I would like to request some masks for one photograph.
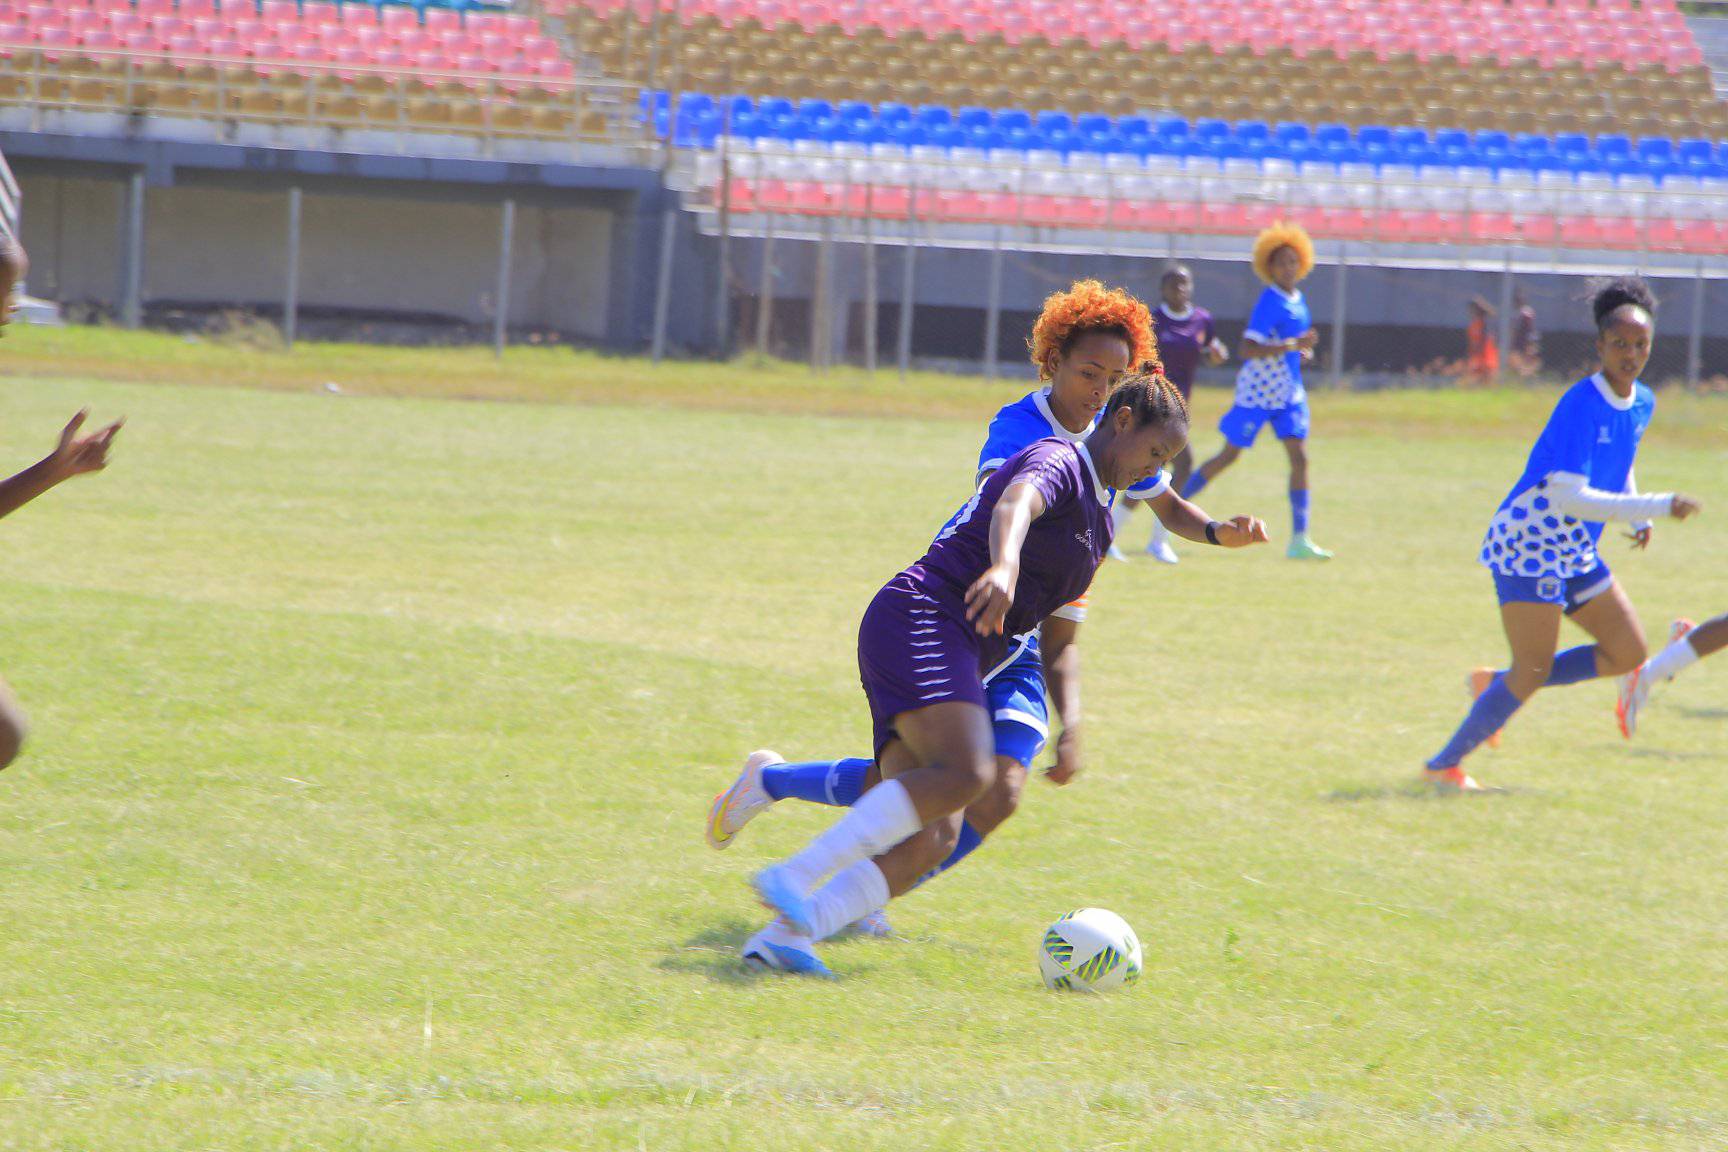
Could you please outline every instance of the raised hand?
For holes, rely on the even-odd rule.
[[[113,422],[92,435],[80,438],[77,434],[87,418],[88,410],[79,410],[63,429],[57,446],[50,458],[51,465],[60,478],[64,478],[101,470],[106,466],[108,450],[115,436],[124,423],[123,419]]]

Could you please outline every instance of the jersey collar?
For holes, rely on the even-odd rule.
[[[1292,303],[1299,301],[1302,297],[1302,291],[1298,288],[1293,288],[1287,292],[1276,284],[1270,284],[1267,286],[1284,299]]]
[[[1103,484],[1094,461],[1086,444],[1082,441],[1076,441],[1076,447],[1087,468],[1092,483],[1095,496],[1099,504],[1106,507],[1110,506],[1110,490]]]
[[[1168,305],[1161,302],[1158,308],[1165,316],[1174,321],[1183,321],[1193,317],[1195,309],[1193,305],[1179,313],[1171,310]]]
[[[1620,396],[1606,379],[1604,373],[1598,372],[1590,378],[1603,400],[1616,410],[1621,411],[1627,411],[1633,407],[1637,397],[1635,382],[1632,394],[1625,397]]]
[[[1046,421],[1051,430],[1053,436],[1075,443],[1084,439],[1090,429],[1077,433],[1069,431],[1057,418],[1049,404],[1050,389],[1046,388],[1032,395],[1035,408]]]

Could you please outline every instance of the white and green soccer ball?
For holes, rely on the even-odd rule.
[[[1048,928],[1043,937],[1039,953],[1039,967],[1046,985],[1052,989],[1096,992],[1130,986],[1136,982],[1142,970],[1142,948],[1133,930],[1119,915],[1100,908],[1083,908],[1066,913]]]

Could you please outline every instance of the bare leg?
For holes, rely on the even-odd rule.
[[[1572,614],[1571,619],[1596,641],[1596,674],[1600,677],[1615,676],[1628,672],[1644,663],[1647,656],[1647,646],[1641,625],[1626,593],[1616,580],[1607,591],[1596,597]]]
[[[1243,450],[1227,442],[1217,454],[1200,465],[1193,473],[1209,483],[1236,462]]]
[[[1700,658],[1709,656],[1728,646],[1728,613],[1711,619],[1691,630],[1685,638]]]

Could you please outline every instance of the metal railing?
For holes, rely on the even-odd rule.
[[[19,234],[21,207],[21,191],[3,153],[0,153],[0,235],[16,238]]]
[[[394,68],[350,63],[89,48],[0,41],[0,105],[24,105],[40,111],[107,112],[308,127],[467,135],[487,140],[535,140],[649,146],[653,140],[638,118],[640,87],[613,80]]]

